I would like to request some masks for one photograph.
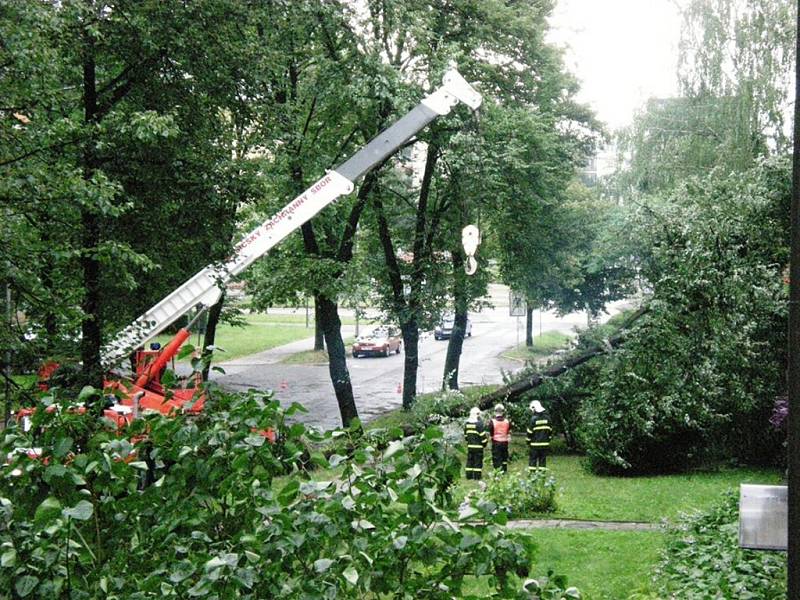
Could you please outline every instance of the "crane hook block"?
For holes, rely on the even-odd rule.
[[[480,233],[478,229],[475,225],[468,225],[462,229],[462,244],[467,258],[465,266],[465,271],[467,275],[473,275],[477,270],[477,262],[474,256],[480,243]]]

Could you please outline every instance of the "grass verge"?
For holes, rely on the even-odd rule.
[[[558,350],[566,348],[568,343],[574,337],[558,331],[548,331],[539,336],[535,336],[533,342],[533,346],[529,347],[523,344],[503,353],[502,356],[509,359],[534,362],[546,358]]]
[[[328,364],[329,360],[327,351],[309,350],[286,355],[280,362],[284,364],[292,364],[296,365],[300,364],[315,365],[321,365]],[[343,340],[346,353],[348,348],[352,345],[354,338],[348,338]]]

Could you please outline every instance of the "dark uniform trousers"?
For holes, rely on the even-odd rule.
[[[464,435],[467,447],[466,478],[478,480],[482,479],[482,472],[484,448],[487,442],[486,433],[482,423],[478,422],[466,422],[464,430]]]
[[[546,469],[546,458],[550,443],[551,429],[549,421],[549,415],[545,412],[533,414],[527,431],[527,435],[529,446],[529,473],[534,473]]]
[[[508,468],[509,453],[508,452],[508,442],[500,442],[494,441],[492,447],[492,459],[494,468],[502,470],[503,472],[507,472]]]

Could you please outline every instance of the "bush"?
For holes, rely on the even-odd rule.
[[[532,560],[532,545],[502,528],[507,515],[493,502],[484,499],[454,510],[449,493],[461,466],[438,428],[428,428],[423,435],[403,439],[400,432],[386,432],[386,450],[379,450],[358,429],[319,434],[300,423],[287,424],[284,419],[299,408],[282,410],[278,402],[263,394],[230,395],[219,392],[206,402],[206,413],[196,418],[149,416],[134,421],[126,434],[146,437],[135,444],[88,413],[37,410],[30,432],[9,426],[0,444],[0,453],[11,461],[0,474],[0,590],[14,590],[19,597],[51,597],[129,599],[160,597],[252,598],[256,597],[317,598],[381,597],[402,591],[404,597],[447,598],[463,596],[462,587],[478,578],[489,591],[481,597],[532,598],[522,587]],[[350,457],[311,451],[307,459],[325,468],[340,470],[330,481],[312,481],[296,466],[308,448],[331,438],[346,438]],[[270,444],[258,431],[271,428],[278,432],[278,443]],[[40,448],[40,457],[31,460],[23,449]],[[89,390],[81,399],[91,402],[98,400]]]
[[[531,474],[503,473],[490,470],[482,496],[487,500],[495,503],[512,517],[523,518],[536,513],[552,512],[556,510],[556,480],[548,471]]]
[[[738,503],[736,494],[728,493],[715,508],[703,514],[685,517],[678,526],[671,530],[668,542],[655,576],[660,598],[680,598],[684,600],[729,599],[742,600],[781,600],[786,597],[786,553],[777,552],[744,550],[738,547]]]
[[[592,396],[583,402],[581,435],[592,469],[599,472],[638,473],[683,470],[704,459],[733,458],[752,463],[778,462],[782,440],[769,424],[773,399],[785,390],[787,296],[781,273],[788,259],[789,176],[786,162],[763,164],[749,173],[693,181],[669,203],[647,213],[638,229],[653,249],[641,271],[654,288],[647,315],[640,320],[623,345],[605,360]]]

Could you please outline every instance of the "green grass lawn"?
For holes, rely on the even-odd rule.
[[[663,518],[674,519],[681,512],[707,508],[717,501],[722,492],[730,488],[738,489],[739,483],[754,483],[773,484],[781,482],[781,473],[776,469],[762,469],[750,467],[726,468],[682,474],[639,477],[608,477],[593,475],[583,469],[578,456],[555,456],[548,460],[559,486],[558,509],[554,516],[561,518],[641,521],[656,522]]]
[[[625,600],[631,593],[647,591],[653,565],[657,562],[664,534],[656,532],[547,529],[530,530],[537,545],[536,559],[531,573],[535,576],[551,571],[566,576],[568,585],[578,587],[586,600]]]
[[[245,316],[247,325],[243,327],[235,327],[225,324],[220,325],[217,331],[216,344],[220,349],[215,357],[215,363],[222,362],[270,349],[281,345],[314,336],[313,319],[307,329],[305,325],[305,315],[251,313]],[[154,339],[163,345],[169,342],[173,336],[162,334]],[[198,337],[195,333],[187,342],[197,346],[203,343],[201,337],[198,341]],[[351,324],[352,319],[343,319],[343,324]]]
[[[243,328],[226,325],[221,325],[217,330],[215,345],[219,348],[214,357],[214,362],[219,363],[259,352],[288,343],[313,336],[313,330],[289,324],[285,325],[266,323],[250,323]],[[161,334],[155,340],[163,345],[170,341],[172,336]],[[198,346],[202,343],[202,338],[198,342],[198,336],[194,335],[186,342]]]
[[[556,331],[548,331],[538,336],[534,336],[532,348],[523,344],[503,353],[503,357],[517,360],[528,361],[535,361],[543,359],[551,355],[556,351],[567,347],[567,342],[572,339],[572,336]]]
[[[305,326],[307,320],[303,311],[293,314],[267,313],[251,313],[244,316],[249,323],[258,324],[268,324],[272,323],[287,324],[295,324]],[[354,325],[356,320],[352,317],[339,316],[343,325]],[[310,312],[309,325],[309,329],[313,332],[314,323],[313,308]],[[361,324],[366,323],[362,318]]]
[[[738,489],[739,483],[754,483],[773,484],[781,482],[781,473],[776,469],[761,469],[753,467],[721,468],[682,474],[639,477],[614,477],[593,475],[582,468],[580,455],[556,455],[548,457],[548,465],[557,481],[557,512],[533,515],[529,517],[611,521],[636,521],[657,523],[664,519],[674,520],[680,513],[704,509],[714,504],[725,490]],[[523,445],[514,439],[510,471],[523,473],[527,472],[527,459]],[[460,499],[476,485],[463,479],[454,494]],[[490,452],[485,452],[484,472],[491,468]]]

